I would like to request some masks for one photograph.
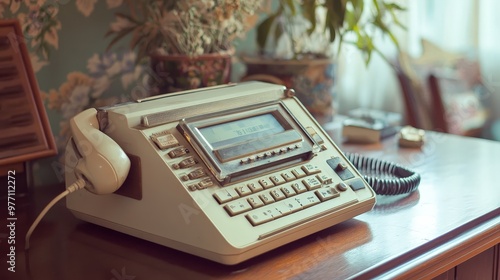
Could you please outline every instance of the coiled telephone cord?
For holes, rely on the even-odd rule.
[[[374,158],[367,157],[356,153],[344,153],[348,159],[360,172],[369,185],[370,185],[377,195],[394,195],[407,194],[416,191],[421,181],[420,174],[398,164]]]

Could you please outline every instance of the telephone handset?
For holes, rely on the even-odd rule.
[[[66,162],[66,191],[58,199],[77,189],[86,188],[89,192],[79,192],[66,198],[66,206],[77,218],[172,248],[226,264],[238,263],[371,210],[375,202],[375,192],[289,89],[279,85],[257,82],[248,82],[239,84],[165,95],[82,112],[70,121],[73,136],[66,148],[66,158],[75,160]],[[127,182],[116,192],[124,182],[127,177]]]
[[[112,193],[118,189],[124,182],[130,169],[130,161],[126,154],[116,142],[108,136],[99,130],[99,126],[97,118],[97,109],[91,108],[80,113],[70,120],[70,126],[72,137],[71,141],[75,145],[78,158],[78,162],[74,169],[75,174],[77,178],[83,178],[87,183],[85,188],[89,191],[96,194],[107,194]]]
[[[109,194],[115,192],[124,182],[130,169],[130,161],[126,154],[114,140],[100,131],[95,109],[91,108],[82,112],[70,120],[70,127],[72,135],[68,144],[74,147],[75,155],[78,159],[76,165],[72,170],[77,181],[67,186],[66,190],[56,197],[42,210],[29,229],[26,235],[25,242],[25,249],[28,250],[30,246],[30,237],[36,227],[48,210],[60,200],[75,191],[84,188],[95,194]]]

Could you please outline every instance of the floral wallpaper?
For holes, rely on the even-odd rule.
[[[69,136],[69,119],[86,108],[110,105],[147,96],[150,84],[147,65],[136,62],[136,52],[130,50],[126,44],[116,44],[108,50],[109,39],[104,35],[116,23],[115,14],[125,9],[125,0],[0,0],[0,19],[17,18],[22,26],[34,69],[59,152],[57,157],[35,161],[33,165],[35,185],[53,184],[64,180],[64,167],[63,158],[66,142]]]

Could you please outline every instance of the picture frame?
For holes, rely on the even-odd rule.
[[[16,19],[0,20],[0,167],[18,164],[37,159],[57,155],[57,150],[55,141],[40,93],[37,81],[34,73],[26,43],[20,24]]]

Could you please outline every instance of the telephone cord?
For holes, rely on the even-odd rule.
[[[374,158],[364,156],[354,153],[344,153],[348,159],[360,172],[368,183],[377,194],[382,195],[394,195],[407,194],[416,191],[421,181],[421,176],[416,172],[398,164]],[[375,176],[369,175],[375,172]]]
[[[71,185],[64,191],[56,197],[50,202],[47,205],[41,212],[35,220],[29,229],[26,235],[25,242],[25,250],[28,250],[30,246],[29,241],[32,234],[37,225],[50,209],[60,200],[65,197],[69,194],[77,190],[79,190],[85,187],[86,183],[84,180],[80,178],[76,182]]]

